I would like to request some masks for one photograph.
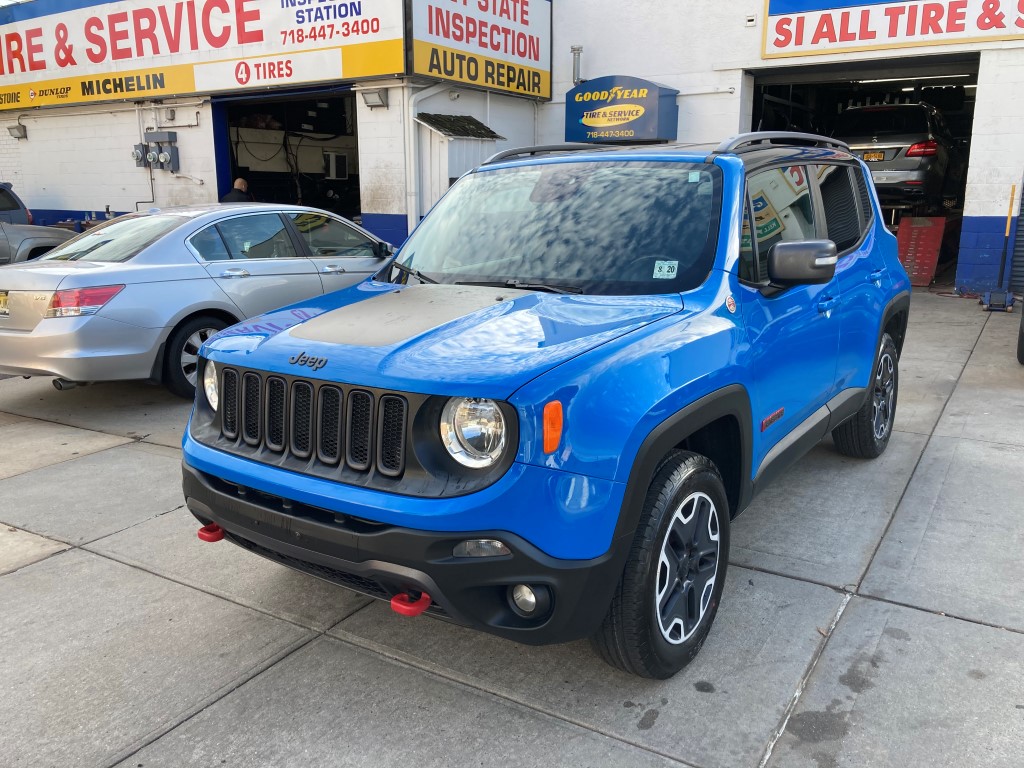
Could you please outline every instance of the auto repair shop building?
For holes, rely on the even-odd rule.
[[[673,99],[674,141],[710,143],[751,128],[832,131],[839,113],[848,106],[927,101],[942,110],[969,160],[966,190],[950,196],[948,232],[960,231],[956,286],[974,292],[995,288],[1004,247],[1013,254],[1019,203],[1010,196],[1024,173],[1024,99],[1024,4],[1011,0],[860,2],[847,0],[752,0],[748,4],[698,0],[624,4],[603,0],[434,0],[132,0],[35,0],[0,7],[0,108],[7,131],[0,131],[0,172],[46,223],[146,208],[215,201],[239,174],[247,178],[257,199],[308,203],[360,218],[366,227],[398,243],[455,178],[493,152],[513,146],[564,141],[576,113],[565,97],[576,83],[614,75],[644,79]],[[1024,253],[1004,270],[1019,291],[1024,285]],[[617,122],[631,115],[611,100],[606,105]],[[1008,244],[1004,237],[1009,213],[1014,220]]]

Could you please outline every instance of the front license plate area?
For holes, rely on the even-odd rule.
[[[884,160],[884,151],[872,151],[870,152],[864,152],[864,158],[865,162],[876,162]]]

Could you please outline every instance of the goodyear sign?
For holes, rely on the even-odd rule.
[[[569,91],[566,98],[566,116],[565,139],[570,142],[605,143],[674,141],[677,137],[678,121],[677,91],[638,78],[623,76],[610,76],[587,81]]]

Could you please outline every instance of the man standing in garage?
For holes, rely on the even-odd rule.
[[[233,188],[221,198],[220,202],[224,203],[241,202],[252,202],[252,198],[248,191],[248,182],[243,178],[236,178],[233,184]]]

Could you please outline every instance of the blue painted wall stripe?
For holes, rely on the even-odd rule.
[[[1005,247],[1007,251],[1003,285],[1006,285],[1010,275],[1012,245],[1007,243],[1005,236],[1006,216],[964,217],[957,266],[956,285],[957,291],[969,293],[981,293],[1001,288],[998,284],[998,274]]]
[[[0,11],[0,24],[28,21],[46,16],[110,4],[108,0],[36,0],[32,2],[28,2],[4,7]]]
[[[373,234],[397,247],[404,242],[408,235],[407,217],[403,214],[361,213],[361,225]]]
[[[842,9],[861,6],[878,5],[899,5],[899,2],[885,2],[885,0],[769,0],[769,15],[793,14],[834,9]]]

